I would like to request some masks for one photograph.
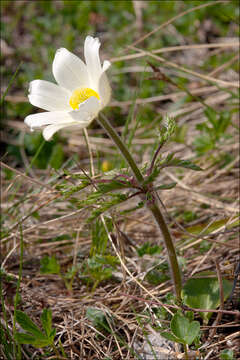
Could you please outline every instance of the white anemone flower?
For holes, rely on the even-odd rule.
[[[85,63],[75,55],[64,48],[57,49],[53,63],[52,70],[57,84],[52,83],[44,80],[35,80],[30,83],[28,98],[31,104],[47,111],[27,116],[24,121],[32,130],[43,127],[43,137],[47,140],[51,139],[54,133],[63,128],[73,126],[80,128],[86,128],[98,114],[110,101],[111,91],[109,83],[105,72],[111,65],[109,61],[104,61],[102,66],[100,61],[99,54],[100,43],[98,38],[87,36],[84,45],[84,49]]]

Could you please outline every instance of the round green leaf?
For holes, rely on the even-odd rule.
[[[200,329],[200,324],[198,321],[194,321],[190,322],[187,318],[179,314],[175,314],[172,319],[171,322],[171,329],[174,335],[182,341],[182,343],[186,344],[191,345],[195,338],[199,335]]]
[[[182,291],[182,298],[184,303],[188,306],[193,308],[197,308],[206,310],[211,309],[216,309],[220,305],[220,301],[219,286],[218,280],[216,277],[212,278],[208,277],[204,277],[200,278],[193,278],[188,280],[185,284]],[[230,295],[232,288],[232,284],[230,281],[223,279],[223,283],[224,299],[225,299]],[[206,324],[210,318],[212,314],[211,312],[200,312],[201,317],[203,318]]]

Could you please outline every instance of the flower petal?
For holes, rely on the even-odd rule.
[[[90,81],[91,88],[93,88],[96,92],[98,87],[98,83],[102,70],[99,55],[99,49],[101,44],[100,43],[98,38],[94,38],[90,36],[87,36],[85,40],[84,47],[84,52],[85,60]]]
[[[64,48],[57,49],[53,63],[53,74],[58,84],[72,92],[75,89],[81,87],[88,87],[89,81],[88,74],[86,66],[80,58],[75,55]]]
[[[62,110],[62,111],[71,109],[70,105],[68,102],[70,94],[67,90],[53,83],[43,80],[35,80],[30,83],[29,89],[29,93],[28,97],[31,104],[38,107],[48,111]]]
[[[80,125],[85,123],[85,127],[87,127],[90,122],[95,118],[100,110],[100,103],[98,99],[94,96],[92,96],[84,102],[80,104],[78,110],[71,111],[69,114],[76,123]]]
[[[109,70],[107,69],[111,66],[111,62],[107,60],[106,59],[103,63],[102,70],[102,72],[105,72],[107,70]]]
[[[104,61],[103,66],[103,71],[100,77],[99,82],[99,86],[98,91],[100,96],[101,102],[102,107],[104,107],[109,103],[111,96],[111,88],[106,74],[105,71],[110,67],[111,63],[108,61]]]
[[[55,124],[57,125],[70,123],[70,124],[74,122],[74,121],[68,112],[56,111],[52,111],[54,112],[45,112],[34,114],[32,114],[26,117],[24,121],[31,129],[39,128],[39,127],[51,124]]]
[[[71,126],[71,125],[72,124],[54,124],[50,125],[44,128],[43,132],[43,136],[46,141],[50,140],[55,133],[63,128]],[[76,125],[73,123],[72,125],[74,125]]]

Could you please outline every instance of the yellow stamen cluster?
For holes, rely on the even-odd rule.
[[[85,101],[89,98],[93,96],[100,100],[99,94],[94,90],[90,88],[77,88],[79,89],[75,89],[72,94],[69,101],[71,107],[75,110],[78,108],[79,104]]]

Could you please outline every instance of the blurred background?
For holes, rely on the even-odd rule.
[[[60,47],[64,47],[83,58],[83,45],[86,35],[98,36],[101,41],[101,59],[113,59],[135,52],[127,47],[145,34],[182,12],[202,4],[202,1],[59,1],[11,1],[1,1],[1,94],[7,91],[1,114],[2,119],[1,136],[2,141],[1,152],[15,167],[29,166],[29,162],[38,150],[43,140],[40,132],[31,133],[23,122],[26,115],[39,111],[27,102],[28,84],[34,79],[54,80],[51,69],[55,52]],[[152,50],[181,45],[235,41],[238,36],[238,26],[239,10],[237,1],[228,2],[201,8],[177,19],[139,44],[141,49]],[[113,92],[112,102],[106,112],[115,126],[123,126],[136,96],[138,99],[168,94],[174,89],[164,81],[151,79],[149,67],[146,57],[123,61],[113,61],[109,76]],[[197,71],[206,73],[227,62],[236,55],[236,48],[218,49],[202,49],[166,52],[167,59]],[[55,135],[52,141],[43,145],[39,154],[34,160],[32,166],[42,169],[50,167],[59,168],[70,155],[85,157],[84,153],[85,143],[81,149],[81,140],[71,136],[65,137],[59,134]],[[172,105],[171,99],[160,102],[146,102],[138,109],[139,125],[146,125],[161,112],[158,108],[169,109]],[[166,69],[167,74],[174,77],[176,84],[188,86],[192,79],[173,69]],[[238,71],[238,63],[234,62],[230,74],[224,72],[227,80],[234,76],[233,71]],[[97,123],[93,122],[89,130],[98,128]],[[97,131],[93,136],[102,138],[102,134]],[[199,86],[195,81],[191,88]],[[95,148],[99,144],[94,140]]]

